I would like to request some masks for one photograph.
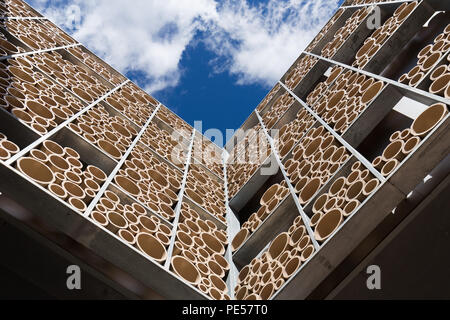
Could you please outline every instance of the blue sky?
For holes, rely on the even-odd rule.
[[[177,0],[133,0],[133,5],[125,7],[121,0],[28,0],[28,2],[113,66],[130,78],[193,126],[194,121],[203,120],[203,130],[214,128],[222,130],[238,128],[245,120],[325,23],[343,0],[200,0],[181,1]]]
[[[198,45],[188,47],[183,56],[181,63],[184,68],[180,83],[177,87],[163,90],[156,93],[155,97],[166,104],[181,116],[184,120],[193,125],[194,121],[202,120],[204,129],[217,128],[224,132],[229,128],[239,128],[241,125],[267,93],[268,86],[259,84],[255,84],[237,85],[238,76],[230,74],[226,72],[215,74],[211,72],[211,68],[208,63],[209,59],[214,58],[212,53],[205,48],[204,44],[200,43]]]

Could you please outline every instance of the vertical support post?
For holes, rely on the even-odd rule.
[[[181,188],[178,199],[178,203],[175,210],[175,217],[173,223],[173,227],[171,241],[168,250],[168,257],[165,263],[164,267],[167,271],[170,267],[171,260],[176,239],[176,233],[178,229],[179,220],[180,216],[181,208],[186,187],[187,180],[194,147],[195,135],[196,135],[196,131],[194,128],[190,142],[188,156],[186,162],[185,170],[182,182]]]
[[[230,266],[230,269],[227,281],[226,281],[229,291],[229,295],[233,301],[235,298],[234,289],[237,284],[239,271],[236,267],[233,261],[233,255],[231,245],[231,243],[235,235],[239,232],[240,224],[237,218],[232,210],[229,205],[228,187],[227,168],[227,162],[229,157],[229,153],[224,149],[222,155],[223,164],[224,172],[224,179],[225,199],[226,207],[227,233],[229,245],[225,255],[225,257],[228,262]]]
[[[93,200],[84,214],[87,218],[91,214],[96,205],[112,182],[114,178],[123,165],[130,154],[140,140],[143,135],[160,108],[161,104],[159,104],[139,133],[119,162],[110,174],[105,182]]]
[[[298,97],[286,86],[281,82],[280,83],[296,100],[300,102],[303,107],[329,132],[334,136],[336,140],[340,143],[355,157],[364,165],[366,166],[373,175],[383,183],[387,180],[373,167],[373,166],[370,162],[355,149],[347,142],[336,132],[318,115],[302,100]]]
[[[287,175],[282,162],[281,161],[276,148],[275,149],[275,144],[273,138],[269,134],[265,125],[258,111],[255,111],[256,114],[270,145],[274,156],[281,171],[289,189],[301,217],[304,223],[306,229],[317,252],[321,247],[315,239],[313,230],[310,226],[310,222],[309,218],[304,211],[300,203],[293,187]]]

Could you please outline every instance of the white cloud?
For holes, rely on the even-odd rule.
[[[215,53],[217,58],[210,62],[215,72],[228,72],[238,77],[238,83],[243,84],[257,83],[269,86],[279,79],[283,73],[329,18],[337,6],[337,0],[268,0],[267,3],[251,6],[244,0],[228,0],[224,1],[204,0],[135,0],[126,2],[117,0],[30,0],[28,2],[42,12],[56,23],[71,31],[74,37],[122,72],[138,71],[145,76],[145,83],[141,83],[148,91],[153,92],[178,85],[182,73],[180,63],[183,53],[187,46],[193,42],[198,31],[202,30],[205,38],[195,40],[205,41],[209,49]]]
[[[250,6],[246,1],[233,1],[225,2],[218,10],[218,18],[210,29],[213,35],[206,40],[210,48],[220,56],[231,74],[237,75],[241,84],[260,83],[271,86],[278,80],[318,32],[337,7],[337,0],[292,0],[286,1],[270,0],[266,3],[255,7]],[[223,71],[224,65],[218,70]]]
[[[141,83],[148,91],[153,92],[172,86],[176,86],[181,75],[179,65],[183,52],[203,23],[203,19],[214,19],[215,9],[215,2],[211,0],[192,0],[188,1],[170,0],[135,0],[126,2],[119,0],[72,0],[68,1],[34,0],[29,3],[35,6],[56,23],[63,26],[71,32],[74,38],[81,42],[123,73],[137,71],[146,76],[146,83]],[[82,16],[79,25],[72,26],[73,11],[68,10],[78,5]]]

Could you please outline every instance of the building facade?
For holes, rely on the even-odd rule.
[[[21,0],[4,0],[0,6],[2,18],[0,46],[0,142],[0,189],[1,245],[6,257],[0,265],[37,296],[64,298],[111,298],[252,300],[326,298],[374,298],[403,297],[394,264],[385,264],[395,245],[402,261],[419,260],[428,247],[449,249],[444,237],[450,226],[433,217],[433,212],[449,209],[448,195],[450,72],[450,24],[449,3],[435,0],[407,1],[346,1],[222,150],[159,102]],[[65,277],[51,274],[72,265],[80,266],[85,278],[83,293],[67,292]],[[367,286],[366,277],[381,270],[394,288],[383,296]],[[429,241],[422,249],[409,254],[407,249],[422,236]],[[430,256],[427,265],[450,266],[447,257]],[[434,297],[449,297],[448,281],[441,281]],[[413,228],[424,214],[431,218],[417,235]],[[404,272],[418,275],[419,264]],[[37,253],[32,258],[22,256],[27,249]],[[47,271],[41,277],[26,267]]]

